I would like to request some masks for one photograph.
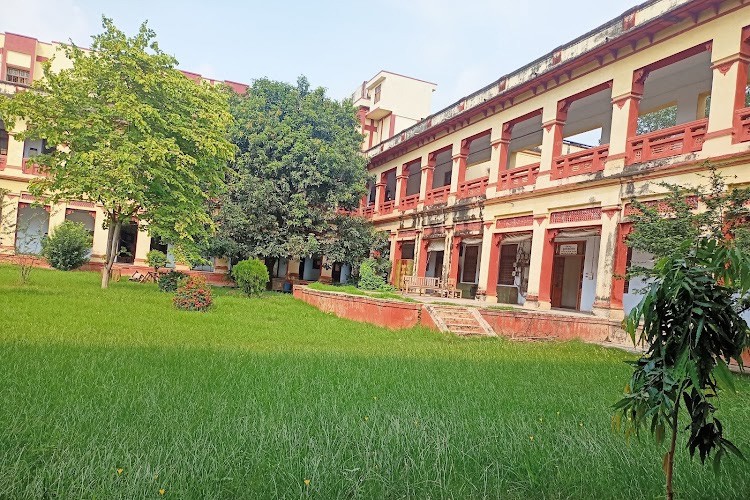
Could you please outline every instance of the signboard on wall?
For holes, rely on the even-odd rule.
[[[578,243],[566,243],[558,245],[558,255],[578,255]]]

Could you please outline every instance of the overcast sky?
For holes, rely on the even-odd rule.
[[[383,69],[438,83],[433,102],[434,112],[624,12],[636,3],[623,0],[594,1],[590,0],[468,0],[282,1],[185,0],[181,1],[41,0],[23,0],[1,10],[0,30],[32,36],[42,41],[72,41],[88,47],[91,35],[101,31],[101,14],[114,18],[116,25],[131,35],[145,19],[156,32],[161,47],[179,60],[181,68],[213,78],[249,83],[252,79],[264,76],[293,83],[302,73],[316,86],[326,87],[333,98],[345,98],[362,82]]]

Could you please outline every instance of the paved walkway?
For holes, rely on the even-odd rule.
[[[402,296],[427,304],[448,305],[454,305],[466,307],[502,309],[515,310],[532,313],[535,312],[547,313],[570,316],[596,317],[590,312],[555,308],[547,310],[529,309],[525,308],[521,305],[482,301],[482,300],[458,298],[446,298],[426,295],[410,294],[401,293]]]

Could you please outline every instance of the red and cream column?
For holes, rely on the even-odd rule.
[[[620,218],[621,206],[616,206],[602,208],[601,230],[597,269],[597,279],[595,291],[595,298],[592,311],[595,316],[616,319],[623,319],[622,304],[616,305],[612,300],[613,278],[615,271],[615,263],[618,241],[618,226]]]
[[[549,242],[548,228],[549,220],[549,214],[539,214],[534,216],[529,272],[528,289],[524,308],[533,308],[547,309],[551,308],[550,295],[551,274],[554,249],[554,234]]]
[[[434,154],[430,153],[427,157],[426,163],[423,158],[421,177],[420,192],[419,203],[425,203],[427,192],[432,189],[435,164],[435,159]]]
[[[542,130],[543,138],[541,147],[540,168],[536,183],[537,188],[544,187],[549,184],[550,176],[554,163],[554,159],[560,156],[562,151],[563,131],[567,117],[568,103],[564,100],[559,102],[553,107],[545,106],[542,117],[543,119]]]
[[[614,173],[622,171],[628,159],[629,151],[628,144],[630,139],[636,135],[640,104],[643,94],[644,83],[648,75],[647,69],[636,70],[629,78],[614,78],[612,85],[612,118],[610,126],[610,140],[608,157],[605,163],[605,173]]]
[[[400,210],[402,201],[406,197],[406,193],[408,180],[408,170],[406,170],[405,165],[398,165],[397,170],[395,200],[396,209]]]
[[[492,142],[493,156],[496,155],[496,159],[492,159],[489,184],[494,185],[497,191],[504,189],[500,181],[503,174],[507,169],[510,152],[510,144],[512,133],[513,123],[507,122],[502,125],[500,138]],[[488,191],[488,198],[490,194]]]
[[[462,240],[461,236],[455,234],[455,231],[451,241],[450,248],[450,256],[449,279],[455,280],[456,285],[459,281],[458,277],[459,270],[460,252]]]
[[[403,243],[397,240],[397,232],[391,232],[391,244],[390,253],[392,264],[391,272],[390,277],[390,281],[392,285],[398,288],[400,284],[395,282],[396,277],[397,273],[397,269],[400,261],[402,257],[402,249]]]
[[[715,34],[711,54],[713,75],[712,80],[710,113],[703,151],[718,154],[725,153],[732,143],[736,141],[740,129],[736,111],[745,107],[745,89],[748,82],[748,68],[750,64],[750,26],[742,30],[738,45],[734,30],[723,30]]]
[[[427,268],[428,260],[428,250],[430,242],[429,239],[425,238],[423,233],[422,233],[417,250],[417,266],[416,275],[419,277],[425,277]]]
[[[482,286],[487,302],[496,302],[497,298],[497,286],[499,271],[500,248],[502,241],[503,233],[492,233],[492,229],[495,224],[490,222],[485,224],[485,232],[483,240],[482,257],[483,262],[480,267],[480,283],[484,285]]]
[[[379,213],[385,201],[385,197],[386,183],[384,178],[385,174],[380,174],[380,179],[376,186],[376,202],[375,206],[374,213]]]
[[[611,307],[616,310],[623,310],[624,316],[624,291],[625,277],[627,270],[627,260],[628,248],[626,242],[628,237],[632,230],[632,223],[628,222],[624,222],[619,224],[617,228],[616,243],[614,254],[613,275],[611,293]]]

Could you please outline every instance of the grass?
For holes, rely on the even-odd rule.
[[[121,282],[102,292],[97,274],[34,270],[30,286],[18,287],[16,268],[0,267],[0,498],[152,498],[161,496],[179,498],[262,498],[311,496],[318,498],[659,498],[663,496],[662,450],[646,438],[629,443],[610,430],[610,405],[617,400],[628,377],[627,353],[579,343],[514,343],[500,339],[464,339],[421,329],[392,331],[338,319],[279,293],[248,300],[232,290],[217,290],[214,308],[208,314],[173,311],[169,297],[154,286]],[[750,474],[745,463],[727,458],[718,477],[697,461],[690,461],[681,441],[675,482],[680,498],[743,498],[750,489]],[[729,436],[747,453],[750,440],[750,381],[738,377],[739,394],[722,394],[720,413]]]
[[[365,296],[375,298],[396,300],[404,302],[416,302],[415,300],[395,292],[370,291],[360,289],[352,285],[331,285],[318,282],[313,282],[308,285],[311,289],[323,291],[330,291],[355,295],[360,296]]]

